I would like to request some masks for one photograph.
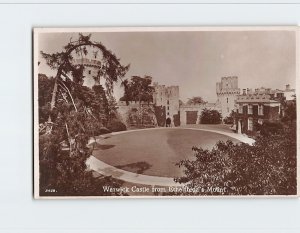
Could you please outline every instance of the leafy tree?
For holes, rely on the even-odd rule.
[[[89,48],[96,49],[102,53],[101,66],[98,71],[97,78],[105,78],[106,94],[111,95],[113,88],[113,83],[124,76],[129,68],[129,66],[122,66],[118,58],[101,43],[89,40],[91,35],[86,36],[79,34],[78,40],[69,42],[64,48],[62,52],[51,54],[41,52],[42,56],[46,61],[48,66],[52,69],[57,70],[56,77],[47,80],[45,76],[39,74],[39,110],[40,116],[39,120],[40,126],[39,148],[40,168],[40,195],[48,195],[45,190],[54,188],[57,192],[52,195],[110,195],[108,194],[103,194],[102,185],[108,182],[112,185],[118,186],[120,183],[110,178],[102,178],[98,179],[93,176],[92,172],[88,171],[85,162],[92,152],[92,148],[87,146],[90,138],[95,136],[95,128],[100,128],[103,124],[103,119],[105,114],[108,110],[106,97],[103,89],[99,84],[92,89],[82,86],[84,66],[73,64],[73,53],[84,55],[89,54]]]
[[[124,87],[124,96],[119,100],[126,101],[135,101],[142,102],[140,101],[148,102],[148,103],[153,101],[153,93],[154,89],[151,85],[153,79],[149,76],[144,76],[143,78],[139,76],[132,76],[130,81],[126,80],[124,80],[122,84]]]
[[[207,103],[207,101],[204,101],[202,97],[198,96],[190,98],[189,98],[187,102],[188,105],[192,105],[203,104]]]
[[[132,76],[130,81],[126,80],[121,84],[124,86],[124,96],[119,100],[126,101],[128,105],[128,101],[137,101],[139,105],[139,107],[136,114],[138,117],[137,123],[138,121],[138,123],[139,128],[142,124],[143,126],[144,118],[148,118],[147,110],[148,112],[149,107],[142,105],[142,101],[144,102],[148,102],[148,104],[153,101],[153,96],[154,88],[151,84],[153,79],[149,76],[145,76],[144,78],[137,76]]]
[[[221,121],[222,117],[220,112],[216,110],[211,110],[206,108],[202,110],[200,118],[200,123],[203,124],[217,124],[221,123]]]
[[[116,100],[113,96],[109,96],[108,101],[108,116],[109,122],[113,119],[117,119],[117,109],[118,109]]]
[[[191,160],[183,160],[177,165],[185,167],[185,176],[175,179],[177,182],[184,183],[190,188],[198,188],[199,191],[190,195],[293,195],[297,192],[296,169],[296,123],[291,127],[285,127],[273,134],[263,135],[256,138],[256,142],[252,146],[244,143],[235,144],[231,141],[223,142],[218,142],[212,150],[194,147],[195,159]],[[226,188],[219,192],[214,192],[208,187],[217,187]],[[176,195],[188,195],[190,194],[181,192]]]
[[[234,121],[235,113],[236,112],[232,111],[229,116],[225,117],[224,119],[224,123],[227,124],[234,124]]]
[[[296,106],[297,108],[296,103],[296,97],[294,94],[294,99],[290,101],[284,101],[283,105],[284,107],[284,115],[282,119],[283,122],[289,122],[291,123],[295,121],[296,119],[296,113],[297,111]]]

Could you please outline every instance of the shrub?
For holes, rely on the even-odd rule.
[[[195,159],[191,160],[182,160],[179,165],[185,167],[184,176],[176,179],[176,182],[185,183],[187,187],[199,188],[200,191],[203,188],[216,187],[227,188],[218,193],[207,192],[199,191],[193,195],[294,195],[297,193],[296,152],[297,147],[296,142],[296,129],[295,125],[289,128],[285,128],[279,133],[270,133],[267,135],[257,137],[253,146],[243,143],[235,144],[231,141],[223,142],[218,142],[212,150],[194,147]],[[181,193],[177,195],[189,195],[186,193]]]
[[[233,124],[234,122],[234,121],[233,117],[229,116],[225,118],[224,119],[224,123],[227,124]]]
[[[266,136],[277,134],[281,134],[283,131],[283,124],[279,122],[270,122],[266,121],[262,124],[264,125],[259,125],[258,123],[257,127],[260,132],[261,135]]]
[[[210,110],[205,108],[204,110],[203,108],[200,118],[200,123],[203,124],[220,124],[221,122],[222,117],[220,112],[216,110]]]
[[[108,128],[104,127],[102,127],[99,129],[99,133],[100,135],[105,134],[111,133],[111,132]]]
[[[115,119],[113,120],[109,123],[107,128],[112,132],[125,131],[127,130],[126,125],[120,121]]]

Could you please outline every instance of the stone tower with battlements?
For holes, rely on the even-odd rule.
[[[83,77],[84,75],[83,81],[83,85],[88,87],[91,88],[95,85],[98,85],[103,84],[99,82],[101,81],[105,82],[104,81],[100,79],[100,75],[98,75],[98,71],[99,72],[101,67],[101,63],[99,60],[87,58],[81,58],[77,59],[74,59],[73,63],[77,65],[82,65],[84,66]]]
[[[158,85],[158,83],[154,82],[153,85],[154,89],[153,98],[153,103],[157,106],[165,107],[166,111],[166,118],[170,118],[173,124],[174,122],[175,115],[179,116],[179,86],[172,86]]]
[[[227,77],[223,77],[221,78],[221,82],[217,82],[216,85],[216,89],[217,99],[218,97],[217,103],[220,107],[223,119],[230,115],[231,111],[235,109],[235,105],[237,97],[240,93],[240,88],[238,88],[238,77],[234,76],[231,76]]]

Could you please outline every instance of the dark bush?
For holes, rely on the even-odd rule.
[[[220,112],[216,110],[210,110],[205,108],[202,112],[200,118],[200,123],[203,124],[220,124],[221,122],[222,117]]]
[[[258,129],[259,130],[261,135],[266,136],[277,134],[281,134],[283,130],[283,124],[279,122],[270,122],[266,121],[262,124],[264,125],[257,125]]]
[[[261,135],[257,137],[255,142],[252,146],[244,143],[235,144],[231,141],[223,142],[218,142],[213,149],[200,148],[194,147],[195,159],[187,160],[182,160],[178,165],[184,168],[184,176],[176,179],[176,182],[185,183],[187,187],[198,188],[199,192],[190,195],[296,195],[297,191],[297,161],[296,157],[297,153],[296,128],[296,123],[289,128],[285,127],[281,130],[281,133],[268,131],[269,135]],[[200,190],[206,186],[215,187],[222,187],[221,192],[203,192]],[[183,192],[182,194],[186,195],[188,194]],[[262,127],[268,127],[263,125]]]
[[[112,132],[108,129],[109,128],[104,127],[102,127],[99,129],[99,133],[102,134],[107,134]]]
[[[126,125],[120,121],[115,119],[113,120],[109,123],[107,128],[112,132],[125,131],[127,130]]]
[[[229,116],[225,118],[224,119],[224,123],[227,124],[233,124],[234,122],[234,121],[233,117]]]
[[[157,121],[158,126],[162,126],[161,127],[165,126],[166,116],[166,110],[165,106],[154,106],[155,114]]]

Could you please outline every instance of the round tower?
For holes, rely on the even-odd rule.
[[[78,59],[74,59],[74,64],[78,65],[82,65],[84,66],[83,77],[83,85],[88,87],[91,88],[95,85],[100,85],[100,75],[101,63],[99,60],[84,58],[80,58]]]

